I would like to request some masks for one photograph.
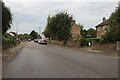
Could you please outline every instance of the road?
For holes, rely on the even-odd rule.
[[[66,47],[62,47],[54,45],[42,45],[32,42],[28,42],[21,51],[20,51],[13,57],[7,61],[3,62],[3,78],[117,78],[118,76],[118,60],[117,58],[113,58],[106,56],[101,55],[94,52],[84,51],[84,50],[68,48]]]

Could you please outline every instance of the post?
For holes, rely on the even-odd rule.
[[[117,51],[120,51],[120,41],[117,41]]]
[[[18,25],[19,23],[17,21],[16,33],[16,37],[17,45],[19,43],[18,40]]]
[[[39,35],[41,35],[41,27],[39,27]]]

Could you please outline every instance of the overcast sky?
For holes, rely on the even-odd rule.
[[[33,30],[37,30],[35,31],[39,32],[39,27],[41,27],[41,32],[44,31],[48,15],[53,15],[57,12],[62,11],[66,11],[71,15],[73,15],[73,18],[77,21],[75,22],[83,24],[86,29],[91,28],[89,27],[95,28],[95,26],[101,22],[102,22],[102,17],[104,17],[109,18],[110,14],[114,11],[116,6],[117,6],[118,2],[86,2],[71,2],[73,1],[65,2],[64,1],[58,2],[51,2],[48,0],[46,0],[42,2],[39,0],[19,0],[21,1],[13,0],[4,0],[5,4],[10,8],[13,16],[13,20],[12,29],[11,27],[10,31],[16,31],[18,25],[18,33],[29,33]]]

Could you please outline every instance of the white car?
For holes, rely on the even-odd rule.
[[[37,42],[40,44],[45,44],[46,45],[47,44],[47,40],[43,39],[41,39]]]

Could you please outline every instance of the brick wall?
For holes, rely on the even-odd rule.
[[[64,42],[63,41],[51,40],[51,42],[49,43],[59,45],[64,45]]]
[[[71,47],[80,47],[80,41],[76,41],[78,42],[71,40],[69,40],[66,44],[66,46]],[[64,45],[64,41],[51,40],[51,44],[54,44],[63,46]]]
[[[75,37],[81,36],[80,32],[80,28],[75,22],[72,27],[71,32],[72,36]]]
[[[105,44],[101,44],[95,43],[90,47],[94,50],[98,50],[111,51],[117,51],[117,45],[115,43]]]

